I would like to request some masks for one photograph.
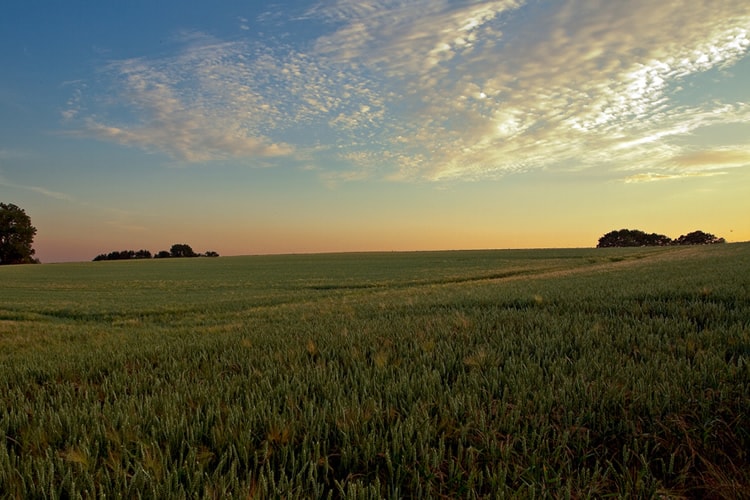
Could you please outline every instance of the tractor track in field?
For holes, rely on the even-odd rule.
[[[474,284],[483,282],[492,283],[500,283],[527,280],[551,279],[590,274],[596,274],[626,270],[634,267],[656,265],[666,262],[697,259],[708,259],[700,246],[690,246],[679,248],[672,248],[654,252],[624,256],[599,257],[597,260],[573,267],[567,266],[558,266],[539,268],[523,268],[488,274],[430,281],[404,283],[395,288],[412,288],[426,286],[449,286]],[[393,288],[383,284],[382,289]],[[377,285],[370,288],[379,288]],[[360,286],[356,288],[365,288]]]

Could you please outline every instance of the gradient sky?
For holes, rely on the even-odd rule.
[[[0,201],[23,207],[38,230],[34,245],[42,262],[88,260],[105,251],[144,248],[155,252],[180,242],[224,255],[301,252],[594,246],[601,235],[613,229],[630,228],[676,236],[698,229],[735,241],[750,241],[750,4],[747,0],[685,1],[528,0],[468,1],[333,0],[288,2],[135,0],[116,2],[7,0],[0,10]]]

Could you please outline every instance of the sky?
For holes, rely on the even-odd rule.
[[[675,237],[699,229],[733,241],[750,241],[750,4],[747,0],[683,1],[622,0],[502,0],[481,2],[454,0],[298,0],[282,2],[170,0],[89,1],[7,0],[0,10],[0,201],[23,207],[38,231],[33,245],[41,262],[86,261],[111,250],[163,250],[178,242],[225,255],[284,253],[501,248],[591,247],[610,230],[629,228]]]

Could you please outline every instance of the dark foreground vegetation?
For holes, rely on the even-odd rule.
[[[0,270],[0,491],[9,498],[194,498],[365,498],[628,497],[749,498],[750,482],[750,243],[695,247],[254,257],[126,263],[7,267]]]

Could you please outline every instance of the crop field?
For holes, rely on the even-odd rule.
[[[264,256],[12,266],[0,268],[0,498],[573,498],[628,497],[750,498],[750,243],[692,247],[476,251]]]

